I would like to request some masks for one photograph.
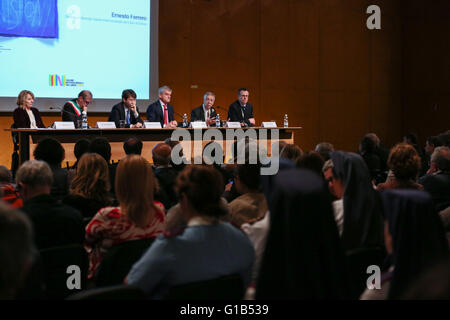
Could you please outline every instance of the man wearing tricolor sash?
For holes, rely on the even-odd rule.
[[[77,99],[73,99],[66,102],[62,110],[62,121],[74,121],[75,128],[79,128],[81,123],[82,117],[82,112],[85,111],[87,112],[88,106],[92,101],[92,93],[88,90],[82,90],[79,94]]]

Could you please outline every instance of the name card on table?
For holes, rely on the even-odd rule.
[[[262,127],[267,128],[277,128],[277,126],[276,122],[272,121],[273,122],[262,122]]]
[[[191,127],[194,129],[198,129],[207,128],[206,122],[202,121],[193,121],[195,122],[191,122]]]
[[[144,127],[148,129],[150,128],[155,129],[161,129],[162,127],[160,122],[144,122]]]
[[[54,128],[57,129],[75,129],[75,126],[73,121],[55,121],[54,124]]]
[[[241,128],[241,126],[240,122],[227,122],[227,127],[230,128]]]
[[[115,129],[116,127],[116,126],[115,122],[97,122],[97,128],[104,129]]]

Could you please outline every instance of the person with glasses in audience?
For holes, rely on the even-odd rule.
[[[134,90],[130,89],[127,89],[122,92],[122,100],[119,104],[114,105],[110,113],[108,120],[109,121],[115,122],[117,128],[123,127],[120,124],[121,121],[125,120],[124,127],[127,128],[141,128],[143,125],[143,121],[140,117],[138,108],[136,105],[136,100],[137,96]]]
[[[62,121],[73,121],[76,128],[81,127],[82,113],[83,111],[87,111],[89,105],[92,101],[93,97],[91,92],[88,90],[82,90],[79,94],[77,99],[73,99],[66,102],[63,107],[62,112]]]

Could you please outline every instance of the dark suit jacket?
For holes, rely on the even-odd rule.
[[[428,174],[421,177],[418,181],[419,184],[423,185],[425,191],[427,191],[431,196],[433,200],[436,210],[440,211],[444,209],[450,205],[450,173],[440,172],[436,174]]]
[[[14,110],[13,115],[14,122],[15,126],[15,128],[30,128],[31,123],[28,114],[25,109],[19,107]],[[39,112],[36,108],[32,107],[31,110],[35,118],[37,128],[45,128],[45,125],[44,125]]]
[[[126,120],[125,111],[125,107],[123,103],[124,102],[121,102],[115,105],[114,105],[109,115],[108,121],[114,121],[116,125],[117,128],[121,127],[120,126],[120,120]],[[139,116],[136,118],[133,112],[130,111],[130,124],[127,124],[126,127],[129,128],[131,123],[133,125],[139,122],[143,124],[143,120]],[[139,115],[139,110],[137,106],[136,109]]]
[[[77,128],[77,120],[81,120],[82,118],[81,112],[79,116],[78,116],[73,107],[71,103],[68,100],[63,107],[62,112],[62,121],[70,121],[74,122],[75,128]],[[70,100],[70,101],[75,103],[76,99],[72,99],[74,100]]]
[[[191,122],[198,121],[206,121],[205,116],[205,114],[203,110],[203,105],[200,106],[192,110],[191,115]],[[216,117],[217,114],[215,109],[213,108],[215,107],[211,107],[210,112],[210,117],[212,118]],[[211,125],[211,126],[215,126],[215,123]]]
[[[38,250],[46,248],[78,243],[83,245],[85,232],[83,226],[81,213],[76,209],[60,203],[50,195],[42,194],[25,201],[24,206],[22,209],[28,216],[32,222],[34,230],[35,243]]]
[[[243,118],[241,110],[242,108],[238,100],[237,100],[231,104],[228,111],[228,117],[229,121],[245,122],[248,126],[253,126],[248,119],[253,118],[254,118],[252,105],[249,103],[247,103],[244,113],[244,117]]]
[[[147,116],[147,120],[150,122],[160,122],[162,127],[164,126],[164,114],[161,106],[159,98],[158,100],[149,105],[146,112]],[[167,104],[168,114],[168,118],[169,122],[173,121],[174,119],[174,107],[169,104]]]

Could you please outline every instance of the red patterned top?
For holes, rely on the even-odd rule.
[[[149,238],[154,238],[165,230],[165,209],[161,202],[154,201],[156,209],[155,218],[144,228],[138,227],[124,216],[121,212],[119,207],[107,207],[100,210],[97,213],[86,227],[85,246],[89,256],[89,267],[88,278],[90,279],[94,277],[97,269],[101,262],[103,257],[109,248],[116,244],[126,241]]]

